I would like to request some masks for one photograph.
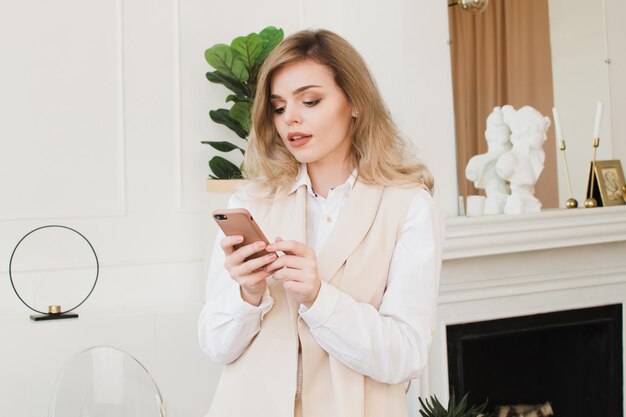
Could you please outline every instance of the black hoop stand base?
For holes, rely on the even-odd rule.
[[[77,313],[69,312],[68,313],[50,314],[36,314],[30,315],[30,319],[34,321],[55,320],[59,319],[63,319],[78,318],[79,317]]]

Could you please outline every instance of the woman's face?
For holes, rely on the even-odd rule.
[[[274,113],[274,124],[284,144],[300,163],[307,163],[309,168],[331,164],[344,164],[350,148],[350,139],[349,135],[351,120],[354,115],[352,106],[343,92],[335,82],[333,74],[330,68],[310,60],[304,60],[289,64],[274,73],[271,80],[270,91],[270,100]]]

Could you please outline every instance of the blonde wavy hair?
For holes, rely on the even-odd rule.
[[[434,185],[432,174],[424,164],[408,156],[412,154],[407,142],[401,135],[393,122],[364,59],[349,43],[338,35],[328,30],[303,30],[290,35],[268,56],[259,73],[256,95],[252,110],[252,131],[244,162],[244,176],[272,193],[293,183],[299,172],[299,163],[284,145],[274,125],[274,110],[270,102],[270,91],[272,76],[277,70],[291,63],[308,59],[326,66],[332,70],[336,82],[358,113],[358,117],[352,119],[351,134],[352,139],[349,157],[357,170],[360,182],[376,185],[424,185],[431,193]]]

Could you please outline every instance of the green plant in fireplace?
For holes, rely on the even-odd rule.
[[[223,85],[230,91],[225,99],[225,103],[233,103],[229,109],[223,108],[209,111],[209,116],[213,122],[224,125],[235,133],[240,138],[247,141],[250,131],[250,114],[255,95],[258,73],[262,64],[270,53],[282,40],[284,36],[284,30],[270,26],[257,33],[251,33],[246,36],[236,37],[230,45],[222,44],[215,44],[205,51],[205,58],[207,63],[216,70],[205,74],[210,82]],[[209,162],[209,167],[211,171],[210,177],[214,179],[235,179],[242,178],[242,167],[218,155],[213,157]],[[203,144],[209,145],[218,151],[224,153],[238,151],[245,155],[245,147],[241,147],[232,141],[224,140],[222,141],[202,141]]]
[[[420,396],[418,399],[422,409],[419,411],[421,417],[490,417],[490,415],[484,411],[488,403],[486,402],[480,405],[468,405],[468,394],[465,394],[458,403],[453,389],[448,403],[447,409],[440,403],[436,396],[432,396],[428,399],[423,400]]]

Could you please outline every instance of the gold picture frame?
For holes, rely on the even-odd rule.
[[[624,197],[624,190],[623,188],[626,183],[620,160],[595,161],[595,172],[593,176],[594,184],[591,184],[591,168],[588,185],[593,187],[593,197],[597,200],[598,206],[609,206],[622,205],[626,204]],[[586,193],[589,195],[589,188]]]

